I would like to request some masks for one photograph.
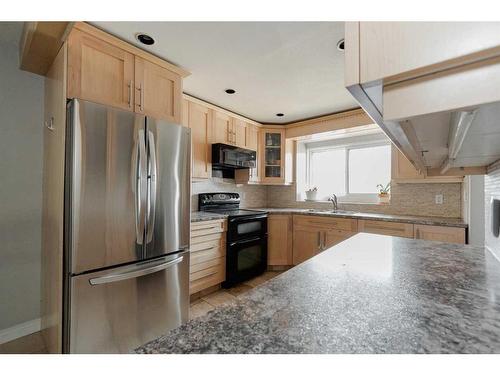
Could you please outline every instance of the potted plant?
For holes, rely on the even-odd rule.
[[[316,200],[317,192],[318,191],[317,187],[314,187],[309,189],[305,191],[306,195],[306,200],[311,201]]]
[[[389,181],[385,186],[381,184],[378,184],[377,187],[379,191],[378,195],[379,199],[379,203],[383,204],[387,204],[390,202],[390,198],[389,194],[391,186]]]

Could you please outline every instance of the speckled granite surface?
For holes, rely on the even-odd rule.
[[[204,316],[193,320],[135,351],[139,353],[500,353],[500,262],[484,248],[368,234],[359,234],[239,297],[234,304],[220,307]]]
[[[431,217],[421,216],[416,216],[394,215],[389,214],[367,213],[358,212],[350,213],[334,213],[327,210],[322,211],[320,210],[303,209],[287,208],[257,208],[257,209],[266,211],[270,213],[286,213],[310,215],[323,216],[330,216],[351,218],[358,219],[363,219],[398,222],[429,225],[436,225],[467,228],[468,226],[462,219],[456,218]]]
[[[360,219],[364,219],[386,221],[398,222],[429,225],[435,225],[467,228],[468,226],[462,219],[418,216],[409,216],[369,213],[335,213],[327,211],[293,208],[254,208],[257,210],[263,210],[271,213],[284,213],[323,216],[342,217]],[[219,218],[225,218],[226,216],[218,214],[214,214],[196,211],[191,213],[191,222],[194,222],[206,220],[211,220]]]
[[[227,218],[227,215],[224,215],[216,213],[206,212],[201,211],[191,212],[191,222],[208,221],[210,220],[223,219]]]

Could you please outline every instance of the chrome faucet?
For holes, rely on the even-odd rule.
[[[334,194],[333,194],[328,197],[328,201],[332,202],[333,208],[333,212],[336,212],[338,208],[338,200],[336,195]]]

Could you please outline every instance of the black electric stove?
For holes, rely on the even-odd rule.
[[[238,193],[204,193],[199,195],[199,211],[220,213],[228,216],[228,222],[226,246],[226,279],[222,287],[231,287],[238,283],[262,274],[267,268],[267,212],[259,210],[240,209],[240,197]]]

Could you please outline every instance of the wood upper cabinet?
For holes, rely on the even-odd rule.
[[[264,183],[270,183],[281,184],[285,183],[285,169],[284,165],[285,159],[285,130],[277,128],[264,128],[260,130],[259,154],[260,172],[260,180]]]
[[[273,215],[268,216],[268,265],[293,265],[292,244],[293,233],[292,229],[293,225],[292,219],[292,215]]]
[[[135,55],[135,112],[176,123],[181,123],[181,104],[182,86],[181,77],[167,69]]]
[[[465,228],[449,227],[426,225],[417,225],[417,223],[414,227],[415,231],[414,239],[420,239],[434,241],[439,241],[443,242],[465,244]]]
[[[74,29],[68,39],[68,98],[78,98],[133,111],[134,67],[134,55],[120,48],[81,31]]]
[[[189,127],[188,118],[189,118],[188,113],[189,115],[189,101],[186,99],[182,99],[182,109],[181,124],[186,127]]]
[[[182,123],[182,78],[187,72],[108,34],[85,23],[76,23],[68,38],[68,98],[78,98],[131,111],[175,123]]]
[[[247,126],[246,122],[240,119],[234,118],[232,118],[232,126],[233,140],[233,144],[238,147],[245,148],[247,148],[246,136],[247,134],[246,130]]]
[[[427,176],[417,171],[407,158],[392,144],[391,153],[391,178],[394,182],[409,183],[455,183],[463,181],[463,177],[457,176],[456,177],[450,176]]]
[[[246,144],[245,148],[256,151],[258,150],[259,130],[260,129],[256,126],[251,124],[247,124],[246,127]]]
[[[220,111],[214,110],[213,119],[213,143],[219,143],[232,144],[233,135],[232,132],[232,120],[231,116],[227,115],[227,114]]]
[[[188,101],[188,125],[191,130],[192,148],[192,178],[211,178],[211,160],[212,116],[212,110],[199,104]]]

